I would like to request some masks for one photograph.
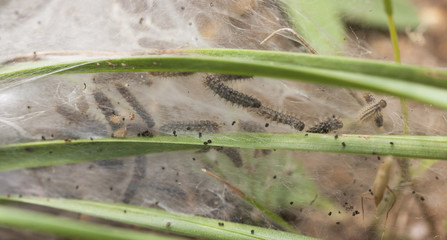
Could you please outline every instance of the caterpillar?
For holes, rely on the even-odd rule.
[[[98,91],[93,94],[95,101],[96,101],[99,108],[105,117],[114,132],[119,130],[123,128],[125,126],[124,125],[118,118],[113,105],[110,99],[103,93],[99,91]]]
[[[372,102],[368,105],[361,109],[357,117],[360,122],[366,121],[374,117],[374,121],[377,127],[382,127],[383,125],[383,116],[381,112],[383,108],[387,107],[387,102],[383,99],[377,102],[375,101]]]
[[[172,132],[174,131],[185,132],[189,131],[194,132],[209,132],[213,133],[218,131],[219,129],[219,124],[215,122],[208,120],[201,120],[197,121],[177,121],[168,123],[160,127],[160,131],[166,133]]]
[[[250,76],[235,75],[229,74],[215,74],[215,76],[218,80],[226,82],[227,81],[239,80],[253,78]]]
[[[303,122],[296,117],[295,116],[280,112],[264,106],[261,106],[254,111],[259,115],[276,122],[288,125],[300,131],[304,129],[305,125]]]
[[[188,76],[194,74],[194,72],[166,72],[155,71],[151,72],[148,72],[148,74],[153,76],[160,77],[158,76],[165,77],[183,77]]]
[[[260,108],[261,104],[260,100],[235,90],[227,86],[220,80],[215,75],[209,74],[206,78],[204,82],[206,86],[210,89],[216,94],[227,101],[240,106],[248,108]]]
[[[126,188],[125,192],[124,193],[124,197],[122,201],[125,203],[130,203],[130,202],[136,194],[143,180],[146,176],[147,161],[146,160],[144,156],[137,156],[135,160],[134,161],[135,163],[132,176],[130,181]]]
[[[133,109],[138,113],[146,124],[148,128],[153,128],[155,124],[155,123],[151,116],[144,108],[139,102],[133,94],[123,85],[119,83],[115,84],[116,88]]]
[[[216,151],[222,152],[224,154],[229,158],[230,158],[233,163],[235,167],[239,168],[242,167],[243,163],[243,160],[238,148],[226,147],[219,147],[215,149],[217,150]]]
[[[333,116],[332,119],[329,119],[321,122],[312,127],[308,130],[305,132],[314,133],[320,133],[325,134],[335,130],[340,129],[343,127],[343,122]]]
[[[136,123],[130,124],[125,124],[125,118],[121,116],[115,105],[120,103],[116,103],[107,95],[99,89],[95,90],[92,95],[97,107],[105,118],[112,131],[112,137],[125,137],[129,132],[134,133],[142,133],[141,136],[152,136],[152,129],[155,125],[155,122],[149,112],[144,107],[137,98],[130,90],[127,86],[119,82],[121,80],[125,80],[129,79],[138,80],[143,84],[148,84],[147,74],[142,74],[120,73],[118,74],[100,74],[93,78],[93,82],[99,84],[114,83],[115,88],[134,111],[134,113],[130,113],[129,119],[134,120],[136,115],[140,116],[143,122],[146,126],[144,127],[140,124]],[[92,128],[94,130],[89,130],[92,134],[97,135],[93,132],[101,132],[100,136],[104,136],[107,131],[106,129],[107,125],[98,126],[98,124],[94,125],[95,121],[89,118],[87,113],[88,107],[88,103],[82,104],[77,104],[79,109],[71,108],[67,106],[56,106],[56,112],[63,116],[67,121],[82,125],[82,129],[88,129]]]

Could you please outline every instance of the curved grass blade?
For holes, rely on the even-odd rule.
[[[185,236],[205,238],[206,239],[282,239],[300,239],[307,240],[314,239],[305,236],[263,228],[201,217],[193,216],[177,213],[169,213],[163,210],[147,208],[123,204],[110,203],[69,199],[56,199],[24,197],[20,198],[16,197],[6,197],[2,196],[0,199],[4,200],[28,203],[81,213],[102,218],[121,222],[163,231],[180,234]]]
[[[12,77],[24,77],[39,74],[45,74],[65,69],[64,73],[113,72],[163,71],[211,72],[233,74],[262,76],[294,80],[374,91],[416,100],[442,107],[447,108],[447,71],[409,66],[397,66],[393,64],[380,62],[359,60],[337,57],[312,56],[303,54],[249,50],[219,49],[198,49],[194,50],[170,50],[178,55],[160,55],[106,60],[73,62],[11,71],[0,69],[0,79],[8,78],[9,80],[0,85],[0,90],[8,87],[9,82]]]
[[[425,136],[368,135],[342,135],[335,139],[332,135],[295,133],[285,134],[257,133],[229,133],[227,134],[217,134],[206,136],[214,142],[210,146],[236,147],[254,149],[275,149],[320,152],[344,153],[374,155],[390,155],[400,157],[422,158],[429,159],[447,159],[447,137]],[[79,162],[160,152],[195,149],[203,148],[203,140],[197,137],[187,136],[156,136],[149,138],[130,138],[126,139],[106,138],[92,141],[83,139],[68,143],[61,141],[46,141],[6,145],[0,146],[0,170],[17,169]]]
[[[116,240],[145,240],[149,239],[156,240],[168,240],[185,239],[185,238],[169,236],[164,236],[151,233],[143,233],[143,232],[96,224],[89,222],[84,222],[52,215],[34,212],[29,210],[22,210],[10,207],[0,206],[0,226],[4,226],[24,230],[29,230],[35,232],[47,234],[67,238],[93,240],[103,239]]]

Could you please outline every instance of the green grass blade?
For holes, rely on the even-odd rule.
[[[423,136],[345,135],[341,135],[336,139],[330,135],[297,133],[283,134],[259,133],[229,133],[205,136],[213,141],[212,146],[235,147],[254,149],[277,149],[302,151],[365,154],[390,155],[401,157],[436,159],[447,159],[447,137]],[[157,136],[150,138],[132,138],[124,139],[112,138],[98,139],[94,141],[83,139],[67,143],[63,141],[46,141],[6,145],[0,146],[0,170],[16,169],[32,167],[47,166],[70,163],[152,153],[178,150],[199,149],[204,147],[202,138],[188,136]],[[343,148],[342,142],[346,144]]]
[[[338,2],[331,0],[321,0],[317,1],[299,0],[283,0],[282,2],[285,10],[288,14],[289,20],[296,31],[300,33],[310,44],[314,48],[321,54],[327,54],[331,55],[339,53],[344,50],[345,43],[344,39],[345,35],[344,25],[337,11],[338,9]]]
[[[52,215],[39,213],[27,210],[22,210],[10,207],[0,206],[0,226],[4,226],[24,230],[29,230],[35,232],[53,235],[66,238],[75,239],[98,240],[104,239],[113,240],[145,240],[149,239],[156,240],[166,240],[185,239],[185,238],[169,236],[163,236],[150,233],[146,233],[115,227],[111,227],[92,223],[73,220]]]
[[[122,204],[100,202],[69,199],[56,199],[23,197],[6,197],[2,196],[0,199],[35,204],[85,214],[102,218],[168,232],[180,234],[185,236],[205,238],[206,239],[282,239],[314,239],[305,236],[247,225],[200,217],[187,215],[178,213],[170,213],[158,209],[154,209]],[[219,223],[224,223],[224,226],[220,226]],[[250,230],[254,230],[253,235]]]
[[[5,78],[31,76],[37,74],[47,74],[64,69],[63,73],[110,72],[131,71],[178,71],[201,72],[215,72],[262,76],[287,79],[314,83],[356,88],[366,90],[379,92],[416,100],[442,107],[447,109],[447,79],[447,71],[411,66],[398,66],[388,63],[361,60],[339,57],[314,56],[302,54],[249,50],[218,49],[179,50],[177,55],[149,56],[108,60],[101,60],[93,62],[80,62],[66,63],[33,68],[28,68],[20,70],[0,69],[0,77],[4,82],[0,81],[0,89],[4,89],[13,84],[20,84],[16,82],[4,81]]]
[[[97,160],[146,154],[196,149],[201,149],[200,145],[194,145],[189,143],[183,144],[165,140],[163,137],[157,137],[160,141],[149,142],[141,139],[105,139],[91,140],[87,139],[73,140],[69,143],[62,140],[54,141],[49,141],[33,142],[18,144],[0,146],[0,170],[25,168],[66,164],[87,161]]]

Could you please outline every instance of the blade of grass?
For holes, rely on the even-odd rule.
[[[77,62],[11,71],[4,71],[0,68],[0,80],[8,77],[29,76],[37,73],[42,74],[66,69],[65,73],[109,72],[136,71],[178,71],[201,72],[214,72],[273,77],[314,83],[356,88],[384,93],[416,100],[442,107],[447,108],[447,99],[443,96],[447,95],[447,71],[426,68],[406,66],[395,66],[391,64],[336,57],[326,57],[311,55],[250,50],[206,49],[199,50],[172,50],[180,55],[149,56],[108,60],[100,60],[96,62]],[[7,89],[10,82],[0,85],[0,89]]]
[[[284,0],[279,2],[281,2],[288,15],[290,21],[295,30],[301,34],[320,54],[335,54],[343,50],[345,44],[344,40],[345,34],[343,23],[337,12],[338,7],[336,2],[332,0],[321,0],[317,1],[299,0]]]
[[[180,234],[185,236],[205,238],[206,239],[268,239],[314,239],[305,236],[263,228],[247,225],[200,217],[177,213],[171,213],[157,209],[147,208],[123,204],[67,199],[42,198],[24,197],[10,197],[0,196],[2,200],[21,202],[40,205],[90,215],[107,219],[163,231]]]
[[[22,210],[10,207],[0,206],[0,226],[5,226],[22,230],[29,230],[35,232],[53,235],[66,238],[70,238],[92,240],[106,239],[113,240],[145,240],[149,239],[156,240],[166,240],[185,239],[185,238],[170,236],[164,236],[151,233],[146,233],[102,225],[89,222],[83,222],[51,215],[47,214],[39,213],[28,210]]]
[[[283,134],[255,133],[230,133],[222,134],[207,135],[207,139],[212,139],[212,146],[235,147],[254,149],[276,149],[321,152],[345,153],[373,155],[389,155],[403,157],[435,159],[447,159],[447,137],[425,136],[400,136],[392,135],[388,136],[378,135],[341,135],[336,139],[330,135],[297,133]],[[130,138],[126,139],[110,138],[100,139],[92,141],[83,139],[68,143],[61,141],[46,141],[6,145],[0,146],[0,170],[15,169],[62,164],[109,158],[178,150],[199,149],[204,146],[201,138],[189,136],[156,136],[151,138]]]
[[[181,144],[177,144],[173,142],[166,141],[162,142],[142,142],[137,139],[132,140],[118,141],[115,139],[104,139],[92,140],[82,139],[80,140],[72,140],[71,142],[59,141],[46,141],[0,146],[0,170],[60,165],[86,161],[99,160],[113,158],[155,153],[187,150],[200,149],[201,145]]]

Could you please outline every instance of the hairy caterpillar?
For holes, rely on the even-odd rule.
[[[250,108],[260,108],[261,104],[260,100],[235,90],[227,86],[215,75],[206,75],[206,78],[204,82],[207,87],[222,98],[232,103],[243,107]]]
[[[374,117],[374,120],[377,127],[382,127],[383,125],[383,116],[381,112],[383,108],[387,107],[387,102],[383,99],[377,102],[373,99],[370,99],[370,104],[361,109],[357,117],[360,122],[366,121]]]
[[[168,123],[160,127],[160,131],[166,133],[174,131],[185,132],[189,131],[196,132],[209,132],[213,133],[218,131],[219,129],[219,124],[215,122],[208,120],[200,120],[198,121],[177,121]]]
[[[261,106],[254,111],[259,115],[276,122],[288,125],[300,131],[304,129],[305,125],[303,122],[296,117],[295,116],[280,112],[264,106]]]
[[[321,133],[325,134],[335,130],[340,129],[343,127],[343,122],[333,116],[332,119],[329,119],[325,121],[323,121],[317,124],[306,131],[306,132],[313,133]]]
[[[114,86],[116,86],[116,88],[133,109],[138,113],[146,124],[148,128],[153,128],[155,124],[155,123],[151,116],[143,107],[139,102],[137,99],[124,85],[118,83]]]
[[[215,74],[215,76],[218,80],[226,82],[227,81],[239,80],[252,78],[253,77],[239,75],[225,74]]]

